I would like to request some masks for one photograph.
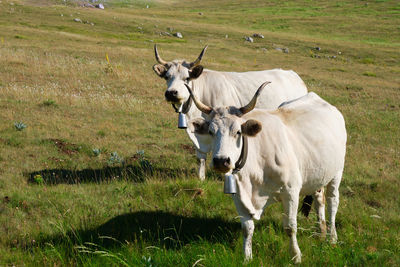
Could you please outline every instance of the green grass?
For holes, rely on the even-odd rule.
[[[310,218],[298,217],[298,241],[303,254],[303,266],[400,266],[400,194],[400,104],[399,3],[395,1],[227,1],[138,1],[107,1],[105,10],[82,8],[74,1],[1,1],[0,7],[0,265],[57,266],[235,266],[243,266],[240,225],[232,200],[222,193],[223,182],[217,173],[208,170],[205,183],[196,179],[197,164],[192,146],[185,133],[176,128],[177,116],[164,100],[165,82],[157,77],[150,68],[155,64],[153,45],[158,42],[161,55],[168,60],[178,58],[195,59],[205,44],[210,45],[202,62],[205,67],[216,70],[239,71],[279,68],[296,70],[305,81],[310,91],[314,91],[339,108],[344,115],[348,132],[348,147],[337,222],[339,242],[336,246],[319,240],[315,212]],[[267,209],[256,226],[253,244],[254,259],[248,266],[290,266],[289,241],[282,228],[282,206],[277,204]],[[159,35],[170,28],[183,33],[184,39]],[[256,32],[263,34],[266,39],[257,39],[250,45],[243,38]],[[274,51],[274,47],[289,47],[289,54]],[[28,126],[17,132],[14,122],[22,122]],[[113,152],[117,152],[121,160],[110,160]],[[74,22],[75,17],[95,25]],[[100,149],[97,157],[92,149]]]

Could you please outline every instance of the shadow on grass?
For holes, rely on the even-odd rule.
[[[27,175],[29,183],[43,183],[48,185],[65,184],[92,183],[97,183],[118,180],[125,180],[135,182],[142,182],[151,177],[154,178],[163,180],[187,177],[197,177],[197,171],[194,169],[177,168],[159,167],[153,167],[152,165],[132,164],[121,166],[107,166],[103,168],[94,169],[90,168],[79,170],[73,170],[60,168],[56,169],[46,169],[25,174]],[[222,180],[222,176],[211,170],[207,170],[206,179],[211,180]],[[39,174],[42,181],[36,179]]]
[[[93,183],[98,183],[107,181],[122,180],[127,180],[135,182],[143,182],[147,177],[151,177],[163,179],[172,179],[180,177],[187,177],[195,175],[195,170],[189,170],[181,168],[169,168],[135,165],[128,165],[124,166],[113,167],[107,166],[103,168],[95,169],[90,168],[81,170],[57,169],[46,169],[29,173],[27,174],[29,182],[35,183],[42,182],[49,185],[62,184]],[[39,174],[42,181],[37,180]]]
[[[143,248],[149,246],[154,246],[162,248],[177,250],[190,243],[205,240],[203,241],[214,243],[227,243],[231,244],[238,238],[241,227],[239,222],[229,222],[220,218],[211,218],[189,217],[161,211],[139,211],[141,212],[130,213],[117,216],[97,228],[89,230],[80,230],[70,231],[66,233],[43,239],[38,241],[39,246],[44,246],[49,243],[55,246],[62,245],[66,243],[73,246],[81,245],[87,242],[94,243],[104,248],[113,248],[132,243]]]

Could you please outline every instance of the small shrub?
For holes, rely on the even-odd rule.
[[[15,122],[14,125],[17,131],[21,131],[27,127],[23,122]]]
[[[106,133],[102,130],[101,130],[97,132],[97,135],[101,137],[105,137]]]
[[[120,157],[117,152],[112,152],[109,159],[108,160],[108,164],[112,165],[114,164],[118,164],[123,162],[123,158]]]
[[[36,184],[41,185],[44,183],[44,179],[43,179],[42,175],[38,174],[34,176],[33,179]]]
[[[372,72],[364,72],[363,75],[365,76],[372,77],[376,77],[376,74]]]
[[[46,99],[48,100],[43,101],[41,105],[44,106],[49,106],[47,107],[52,106],[56,107],[58,106],[55,101],[51,99]]]
[[[101,150],[98,148],[93,148],[92,151],[94,156],[96,156],[96,157],[100,155],[101,154]]]

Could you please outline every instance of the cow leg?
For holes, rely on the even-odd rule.
[[[337,242],[337,236],[335,224],[335,219],[339,203],[339,186],[341,181],[343,169],[337,173],[337,174],[331,181],[327,186],[327,195],[326,193],[327,198],[328,212],[330,224],[330,235],[331,243],[334,244]]]
[[[299,190],[292,189],[288,188],[282,194],[282,202],[284,210],[283,221],[284,228],[287,234],[290,238],[290,247],[292,259],[296,265],[301,262],[301,252],[298,245],[296,236],[297,230],[297,213],[299,201]]]
[[[237,194],[236,194],[232,196],[238,213],[240,217],[243,236],[243,250],[245,258],[245,261],[250,261],[252,258],[252,239],[254,231],[254,221],[253,221],[251,216],[242,204]]]
[[[327,228],[326,230],[325,210],[325,203],[324,188],[321,188],[321,189],[315,192],[314,195],[315,201],[314,203],[315,211],[318,216],[318,221],[320,229],[321,235],[321,239],[325,239],[326,238]]]
[[[199,164],[198,175],[198,176],[202,181],[205,180],[205,169],[207,153],[203,153],[197,150],[196,152]]]
[[[254,231],[254,222],[251,218],[243,217],[241,219],[241,223],[243,235],[243,249],[245,257],[245,260],[248,261],[252,259],[252,239]]]

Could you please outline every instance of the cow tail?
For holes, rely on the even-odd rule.
[[[308,195],[303,199],[303,203],[302,206],[300,210],[302,214],[307,218],[310,212],[313,200],[313,196],[309,195]]]

